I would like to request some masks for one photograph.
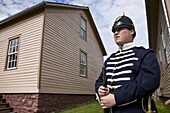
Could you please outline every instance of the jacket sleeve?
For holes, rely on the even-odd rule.
[[[122,86],[116,89],[115,89],[113,93],[114,93],[117,105],[119,105],[127,103],[132,101],[136,99],[141,99],[141,98],[146,96],[151,93],[152,93],[159,87],[160,81],[160,70],[158,62],[154,53],[152,52],[154,51],[149,51],[143,56],[143,60],[142,60],[139,72],[136,78],[129,83]]]

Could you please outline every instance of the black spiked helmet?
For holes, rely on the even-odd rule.
[[[132,29],[134,30],[134,34],[133,37],[137,36],[136,35],[135,28],[133,23],[131,19],[128,17],[124,15],[122,16],[117,17],[112,28],[112,32],[115,33],[115,31],[121,28],[125,28]]]

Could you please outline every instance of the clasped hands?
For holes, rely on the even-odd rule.
[[[109,88],[108,88],[101,86],[100,86],[98,90],[98,91],[100,98],[100,104],[102,108],[109,108],[116,105],[115,97],[114,94],[111,94]]]

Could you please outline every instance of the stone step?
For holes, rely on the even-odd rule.
[[[0,108],[4,108],[9,107],[9,104],[7,103],[0,103]]]
[[[0,103],[5,103],[6,101],[6,99],[0,99]]]
[[[0,108],[0,113],[7,113],[11,112],[11,109],[9,108]]]
[[[6,99],[3,99],[2,95],[0,95],[0,113],[15,113],[17,112],[13,112],[13,108],[9,108],[9,103],[6,103]]]

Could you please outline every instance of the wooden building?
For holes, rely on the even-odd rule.
[[[17,113],[48,113],[68,106],[87,101],[91,99],[95,99],[94,92],[94,85],[103,64],[103,56],[106,55],[106,52],[96,27],[88,7],[48,2],[43,2],[26,9],[21,12],[14,15],[1,21],[0,22],[0,93]]]
[[[163,99],[168,102],[167,100],[170,99],[170,1],[168,0],[155,0],[157,1],[149,0],[145,0],[146,6],[147,20],[148,24],[148,28],[149,42],[150,48],[152,48],[155,52],[159,61],[160,66],[161,70],[161,78],[160,87],[157,91],[157,96],[161,97]]]

